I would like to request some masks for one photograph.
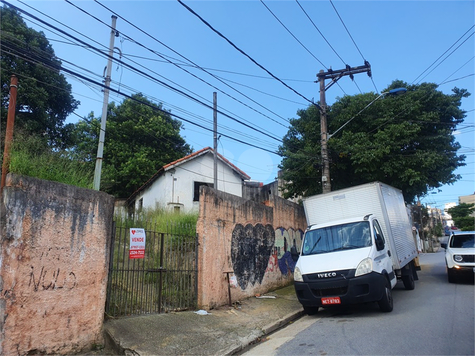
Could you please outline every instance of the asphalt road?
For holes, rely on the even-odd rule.
[[[376,303],[346,308],[330,309],[321,309],[317,315],[304,317],[287,327],[273,334],[244,355],[252,355],[475,355],[474,338],[474,305],[475,301],[473,279],[463,280],[456,284],[448,284],[445,267],[444,249],[436,253],[420,255],[422,270],[418,272],[419,278],[414,291],[405,290],[402,281],[398,283],[393,291],[394,309],[391,313],[382,313]]]

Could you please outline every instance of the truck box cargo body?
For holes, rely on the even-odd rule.
[[[396,269],[400,269],[417,257],[417,251],[402,193],[400,190],[379,182],[367,184],[306,198],[303,203],[308,226],[326,223],[351,217],[357,217],[372,214],[378,217],[387,243],[391,246],[393,264]]]
[[[396,284],[398,278],[402,279],[406,289],[414,289],[414,281],[417,277],[413,261],[417,256],[417,250],[403,196],[400,190],[379,182],[371,183],[306,198],[303,202],[308,225],[294,275],[297,296],[307,312],[316,311],[318,307],[334,304],[350,304],[377,301],[383,311],[392,311],[392,297],[391,290]]]

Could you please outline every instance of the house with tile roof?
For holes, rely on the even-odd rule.
[[[244,182],[250,179],[250,177],[220,154],[217,154],[217,177],[218,187],[214,187],[214,149],[207,147],[166,165],[161,168],[143,185],[127,199],[126,204],[130,211],[139,211],[143,209],[150,209],[160,208],[173,211],[196,212],[199,208],[199,190],[201,186],[205,185],[242,198]]]

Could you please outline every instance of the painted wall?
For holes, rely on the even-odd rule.
[[[187,212],[199,210],[199,202],[193,202],[194,188],[194,182],[214,183],[213,175],[214,167],[213,154],[206,154],[180,164],[173,169],[167,171],[142,193],[136,197],[136,209],[138,209],[139,200],[143,197],[143,208],[156,208],[158,206],[165,208],[171,203],[181,204],[183,210]],[[233,195],[242,196],[242,179],[228,166],[218,159],[218,185],[219,189]]]
[[[266,204],[248,200],[206,187],[202,187],[200,193],[200,207],[197,231],[199,238],[198,267],[199,271],[198,282],[198,305],[202,308],[208,309],[229,303],[227,272],[229,272],[231,288],[231,300],[235,301],[287,285],[292,281],[295,264],[290,256],[290,247],[295,244],[299,251],[306,224],[305,215],[302,207],[271,194],[266,195]]]
[[[0,261],[0,355],[51,354],[68,354],[91,348],[95,343],[102,344],[102,325],[105,305],[111,226],[114,203],[113,197],[100,192],[78,188],[58,183],[8,174],[2,197],[0,223],[1,242]]]

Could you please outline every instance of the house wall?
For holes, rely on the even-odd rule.
[[[213,173],[214,169],[213,154],[206,154],[199,157],[183,163],[167,171],[161,176],[149,187],[136,197],[136,209],[139,209],[139,202],[143,197],[143,208],[156,208],[158,202],[159,206],[163,208],[171,207],[169,203],[176,203],[172,206],[179,206],[187,212],[192,211],[198,212],[199,208],[199,201],[193,202],[194,190],[194,182],[214,183]],[[218,185],[219,189],[233,195],[242,196],[242,179],[228,166],[218,159]]]
[[[0,355],[52,354],[71,354],[102,343],[102,326],[105,304],[110,241],[114,198],[104,193],[37,179],[9,174],[2,194],[0,222],[1,249],[0,254]]]
[[[295,264],[290,255],[290,248],[294,243],[299,251],[306,224],[305,214],[302,207],[269,193],[266,205],[258,201],[251,201],[203,186],[200,192],[200,207],[197,228],[199,242],[198,261],[198,306],[207,309],[226,304],[229,302],[227,271],[230,275],[231,299],[235,301],[287,285],[291,283]]]
[[[166,172],[152,183],[152,185],[148,187],[140,194],[136,197],[135,204],[135,210],[140,212],[140,208],[149,209],[155,209],[158,203],[161,208],[166,208],[166,204],[171,201],[172,191],[172,185],[173,177],[170,173]],[[142,208],[140,205],[140,200],[143,199]]]

